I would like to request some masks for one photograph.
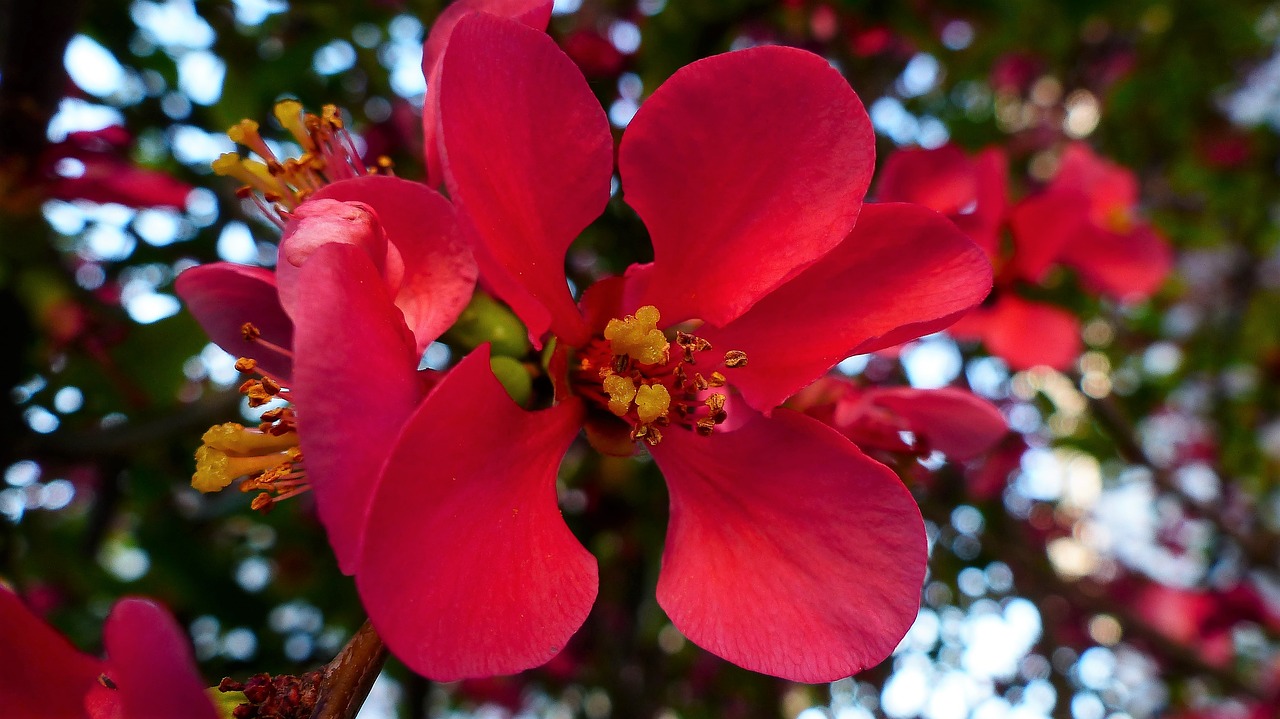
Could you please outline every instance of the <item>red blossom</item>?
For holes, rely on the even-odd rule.
[[[0,587],[0,669],[0,702],[6,716],[51,719],[152,719],[158,717],[182,717],[190,719],[217,719],[217,713],[205,693],[205,686],[197,671],[184,632],[165,609],[145,598],[126,598],[116,603],[104,624],[105,661],[77,651],[66,639],[30,611],[13,592]]]
[[[623,68],[626,58],[605,35],[591,27],[581,27],[566,35],[561,42],[562,48],[575,62],[587,77],[598,78],[614,78]]]
[[[988,305],[978,308],[955,323],[948,331],[959,340],[981,340],[990,353],[1005,360],[1012,369],[1021,370],[1043,365],[1064,371],[1072,366],[1082,349],[1080,320],[1070,311],[1050,304],[1025,300],[1012,293],[1001,293]]]
[[[255,357],[260,367],[291,388],[290,400],[303,416],[299,436],[309,484],[315,489],[320,516],[343,571],[352,571],[372,486],[401,426],[430,389],[429,377],[417,371],[423,350],[454,322],[472,295],[476,272],[470,251],[459,243],[454,231],[454,211],[448,201],[424,185],[392,177],[370,176],[341,181],[319,189],[295,211],[282,239],[276,273],[222,262],[197,267],[180,274],[175,288],[212,339],[230,353]],[[265,342],[246,343],[241,326],[254,323]]]
[[[895,475],[830,428],[777,404],[848,355],[888,346],[944,327],[987,294],[991,269],[983,253],[937,214],[909,205],[861,206],[873,165],[873,132],[858,97],[823,59],[802,51],[770,46],[708,58],[678,72],[645,102],[623,138],[618,161],[624,196],[649,228],[656,260],[589,288],[577,305],[567,290],[562,261],[571,241],[605,208],[613,169],[613,145],[607,119],[576,66],[545,34],[515,21],[476,12],[458,20],[436,70],[442,166],[464,235],[473,242],[486,282],[522,317],[535,344],[555,338],[551,370],[559,402],[534,413],[514,404],[490,371],[486,348],[474,352],[448,373],[407,422],[374,492],[355,574],[369,616],[393,652],[415,671],[443,680],[516,672],[548,661],[584,621],[596,596],[597,564],[566,528],[556,503],[555,475],[563,453],[584,423],[594,444],[630,452],[642,438],[667,479],[672,507],[657,600],[689,639],[741,666],[799,681],[827,681],[852,674],[885,658],[915,618],[925,562],[923,526],[915,503]],[[670,345],[659,330],[690,330]],[[700,387],[724,387],[724,373],[733,398]]]
[[[183,207],[193,187],[163,172],[141,168],[128,157],[126,152],[131,139],[123,127],[113,126],[99,130],[72,132],[63,140],[48,147],[43,156],[43,163],[50,178],[47,191],[50,197],[66,200],[82,199],[102,203],[116,203],[132,207]]]
[[[925,455],[936,449],[954,460],[966,460],[987,451],[1008,432],[1006,422],[996,407],[989,402],[967,391],[958,388],[918,389],[906,387],[862,387],[850,380],[836,377],[825,377],[807,387],[787,402],[788,406],[803,412],[835,428],[864,450],[876,450]]]
[[[990,82],[996,90],[1020,94],[1026,92],[1044,70],[1045,63],[1039,58],[1027,53],[1011,53],[1002,56],[995,61],[990,76]]]
[[[996,289],[990,303],[958,322],[951,332],[959,338],[982,340],[991,353],[1003,358],[1016,370],[1043,364],[1061,370],[1069,368],[1081,351],[1079,320],[1067,310],[1019,297],[1020,284],[1040,284],[1052,268],[1060,264],[1072,268],[1091,289],[1126,301],[1149,296],[1167,275],[1173,259],[1168,244],[1136,216],[1137,184],[1131,172],[1099,158],[1082,143],[1066,147],[1058,173],[1044,190],[1012,203],[1008,199],[1007,160],[1001,150],[991,148],[971,157],[951,144],[935,150],[908,149],[897,152],[887,160],[877,191],[878,200],[915,202],[942,213],[988,252],[996,267]],[[1012,242],[1002,241],[1006,230]]]
[[[1085,283],[1097,291],[1125,300],[1141,300],[1152,294],[1165,279],[1172,267],[1172,249],[1156,230],[1138,216],[1137,207],[1138,196],[1137,181],[1132,172],[1098,156],[1084,143],[1072,143],[1063,153],[1058,171],[1045,192],[1077,192],[1087,198],[1087,223],[1064,246],[1057,260],[1077,271]],[[1060,214],[1043,218],[1046,224],[1058,221]]]
[[[423,74],[427,81],[427,89],[423,111],[423,135],[429,186],[438,187],[444,182],[441,167],[439,135],[439,96],[441,61],[455,26],[465,15],[481,12],[515,19],[537,30],[545,30],[550,20],[553,4],[550,0],[457,0],[444,9],[435,21],[425,42],[422,64]]]

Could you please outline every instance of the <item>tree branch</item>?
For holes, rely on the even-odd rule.
[[[320,691],[312,719],[353,719],[360,709],[388,656],[388,652],[370,622],[366,621],[343,649],[323,670]]]

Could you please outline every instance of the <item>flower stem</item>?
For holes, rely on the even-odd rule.
[[[387,658],[388,652],[370,622],[366,621],[337,656],[324,667],[319,696],[311,719],[353,719],[366,699],[372,686]]]

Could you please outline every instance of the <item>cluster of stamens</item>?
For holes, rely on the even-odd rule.
[[[243,158],[236,152],[225,153],[212,163],[216,174],[231,177],[244,183],[237,191],[239,197],[253,200],[265,217],[282,226],[289,213],[314,192],[329,183],[370,174],[392,174],[390,158],[379,157],[374,168],[366,167],[337,107],[325,104],[320,115],[304,112],[301,103],[295,100],[282,100],[273,108],[276,119],[304,150],[299,158],[279,159],[263,139],[257,122],[245,118],[226,132],[231,140],[255,153],[260,159]]]
[[[258,492],[250,504],[253,509],[266,512],[276,503],[310,490],[298,445],[297,416],[290,406],[270,408],[261,414],[258,426],[252,429],[230,422],[211,427],[202,437],[202,446],[195,452],[196,470],[191,483],[194,488],[205,493],[220,491],[241,477],[240,490],[245,493]],[[285,399],[290,392],[278,379],[261,370],[254,359],[242,357],[234,365],[241,374],[258,376],[246,379],[239,388],[251,407],[258,408],[276,399]],[[247,322],[241,329],[246,340],[279,349],[262,339],[260,330]]]
[[[699,356],[713,349],[710,341],[678,330],[675,334],[676,353],[666,335],[657,328],[661,316],[654,306],[646,306],[623,318],[610,320],[602,335],[588,343],[578,354],[572,369],[571,381],[578,393],[604,407],[612,414],[631,424],[630,438],[655,445],[662,441],[664,428],[675,426],[694,431],[701,436],[710,436],[716,427],[727,419],[726,394],[707,391],[726,386],[726,378],[719,370],[704,374],[693,369]],[[746,365],[746,355],[738,350],[724,354],[723,363],[727,369]]]

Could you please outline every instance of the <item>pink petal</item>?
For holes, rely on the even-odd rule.
[[[453,208],[441,195],[423,184],[388,176],[374,175],[334,183],[319,190],[312,197],[364,203],[375,211],[388,240],[398,251],[404,266],[404,275],[395,299],[416,339],[416,348],[419,353],[451,326],[470,300],[475,285],[477,270],[471,251],[456,234]]]
[[[295,323],[295,362],[292,400],[298,410],[301,422],[299,435],[308,479],[314,489],[319,513],[343,572],[351,572],[359,555],[360,538],[376,478],[404,420],[412,413],[424,393],[417,374],[418,358],[413,339],[365,252],[359,247],[332,242],[317,248],[289,278],[290,286],[282,285],[282,297],[294,298],[286,307]]]
[[[945,215],[959,227],[994,260],[1001,255],[999,232],[1007,204],[1007,159],[1002,149],[990,148],[969,159],[958,146],[949,145],[933,150],[911,149],[896,151],[886,162],[877,185],[877,200],[883,202],[907,202],[924,205]]]
[[[536,30],[542,31],[546,29],[551,16],[553,4],[550,0],[458,0],[445,8],[435,20],[424,46],[422,68],[424,77],[428,81],[423,113],[424,146],[428,171],[428,182],[431,187],[439,187],[443,181],[439,144],[439,85],[441,60],[458,21],[466,14],[481,12],[517,20]]]
[[[624,135],[618,159],[625,199],[639,213],[651,235],[655,253],[654,272],[647,299],[675,322],[695,318],[722,325],[742,314],[768,292],[839,244],[855,223],[874,165],[874,132],[860,100],[841,75],[822,58],[801,50],[773,46],[755,48],[704,59],[680,69],[645,102]]]
[[[409,421],[388,462],[373,502],[356,580],[367,612],[391,651],[412,670],[439,681],[513,673],[542,664],[556,655],[585,619],[597,593],[596,562],[566,528],[557,506],[555,479],[561,459],[580,426],[581,410],[577,401],[530,413],[515,405],[490,372],[488,347],[481,347],[452,369]]]
[[[16,594],[0,585],[0,663],[0,706],[6,709],[6,716],[33,717],[52,719],[82,719],[84,712],[83,702],[87,693],[97,682],[103,666],[96,659],[75,649],[65,638],[33,613]]]
[[[1116,212],[1126,213],[1132,210],[1137,203],[1139,193],[1137,179],[1131,171],[1099,156],[1085,143],[1076,142],[1069,145],[1060,158],[1059,168],[1050,184],[1051,189],[1063,188],[1083,192],[1090,198],[1090,218],[1097,224],[1104,225]]]
[[[291,271],[289,267],[300,267],[317,248],[333,243],[350,245],[362,249],[379,274],[385,274],[389,265],[385,230],[376,211],[362,203],[319,198],[303,203],[293,212],[289,223],[285,228],[279,249],[279,272]]]
[[[940,451],[952,459],[964,460],[987,451],[1008,432],[1007,424],[998,409],[989,402],[967,391],[955,388],[946,388],[922,390],[904,387],[868,389],[868,401],[887,409],[905,419],[908,428],[926,448]]]
[[[574,63],[544,34],[514,21],[474,12],[457,22],[443,66],[441,112],[446,177],[464,229],[475,242],[477,258],[487,281],[524,321],[535,344],[549,327],[572,345],[586,340],[585,329],[565,283],[564,255],[572,241],[602,211],[609,197],[613,144],[604,112]]]
[[[1079,320],[1072,313],[1051,305],[1027,301],[1012,295],[999,297],[994,305],[961,321],[951,331],[959,338],[981,338],[990,353],[1003,359],[1015,370],[1023,370],[1042,365],[1062,371],[1069,370],[1082,350]]]
[[[1086,285],[1095,290],[1123,300],[1133,301],[1144,299],[1156,291],[1172,269],[1173,257],[1170,245],[1149,225],[1138,225],[1127,233],[1113,232],[1097,227],[1085,228],[1063,252],[1061,261],[1077,271]]]
[[[205,693],[206,684],[199,676],[185,633],[167,611],[151,601],[138,598],[126,598],[115,605],[104,626],[104,642],[108,658],[108,675],[116,685],[123,716],[129,719],[157,719],[175,717],[186,719],[218,719],[218,715]]]
[[[1065,249],[1075,242],[1088,226],[1088,209],[1087,198],[1079,192],[1071,190],[1054,190],[1027,197],[1011,209],[1009,220],[1015,250],[1012,262],[1013,269],[1018,276],[1037,283],[1041,281],[1051,265],[1058,261]]]
[[[83,174],[73,178],[59,177],[51,183],[48,192],[51,197],[67,200],[81,199],[102,203],[115,203],[137,208],[156,207],[183,208],[194,187],[162,172],[140,168],[127,159],[99,153],[77,153],[84,166]]]
[[[977,185],[973,162],[958,145],[949,144],[942,147],[930,150],[915,148],[897,150],[888,157],[878,179],[875,197],[878,202],[906,202],[922,205],[948,216],[959,214],[964,208],[977,202]]]
[[[632,313],[641,306],[644,293],[653,267],[651,263],[629,265],[623,275],[603,278],[589,286],[582,294],[579,305],[588,328],[596,332],[602,332],[610,319],[619,318]],[[664,329],[674,323],[664,317],[662,321]]]
[[[995,261],[1003,254],[1000,232],[1005,219],[1008,205],[1008,159],[1001,148],[989,148],[979,153],[974,159],[974,167],[976,187],[976,204],[969,213],[963,212],[950,218]]]
[[[991,288],[991,266],[984,253],[943,217],[918,205],[894,204],[867,204],[854,230],[840,246],[788,283],[768,295],[742,317],[722,329],[706,328],[698,331],[719,350],[745,350],[749,364],[728,372],[729,380],[755,408],[766,411],[850,355],[887,347],[947,327],[957,315],[980,303]]]
[[[221,262],[194,267],[183,271],[175,280],[175,290],[212,341],[233,356],[251,356],[265,371],[286,382],[292,375],[292,361],[289,356],[246,341],[240,328],[247,322],[254,324],[261,332],[263,339],[286,350],[291,348],[293,340],[292,322],[281,307],[274,274],[266,269]]]
[[[994,449],[980,460],[966,467],[964,484],[969,496],[979,501],[989,501],[999,498],[1005,490],[1010,478],[1021,465],[1021,458],[1029,446],[1020,433],[1007,433]]]
[[[914,500],[892,471],[867,457],[843,437],[817,421],[786,409],[768,418],[758,417],[736,430],[706,437],[670,430],[652,452],[668,481],[671,510],[657,599],[679,630],[699,646],[748,669],[803,682],[831,682],[875,665],[887,657],[916,618],[927,556],[923,522]]]

